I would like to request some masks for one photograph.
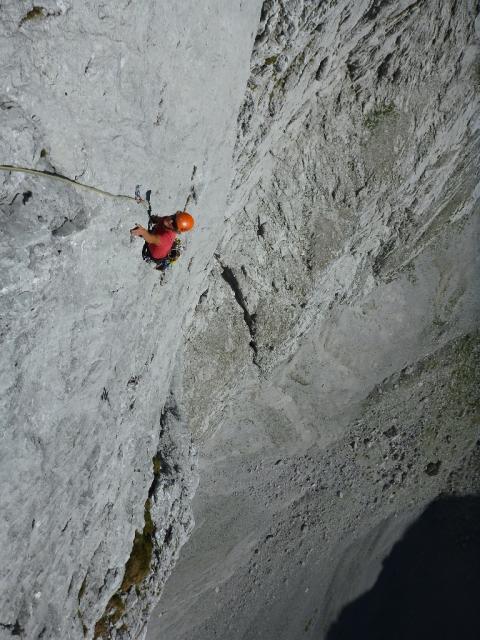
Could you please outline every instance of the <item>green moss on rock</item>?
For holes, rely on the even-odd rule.
[[[116,593],[112,597],[107,605],[104,615],[98,621],[95,626],[94,635],[94,640],[101,638],[109,638],[111,627],[117,623],[123,615],[125,611],[125,604],[120,594]]]
[[[374,129],[386,116],[393,115],[395,111],[393,103],[387,103],[374,109],[365,117],[364,122],[365,127],[369,129]]]
[[[152,460],[153,464],[153,472],[155,477],[157,477],[160,475],[162,468],[161,462],[161,458],[159,453],[157,453],[153,458]]]
[[[273,65],[277,61],[278,57],[276,54],[265,59],[265,65]]]
[[[111,637],[111,630],[121,619],[125,612],[124,596],[133,586],[138,596],[141,594],[140,585],[149,574],[152,560],[155,528],[151,515],[151,499],[147,498],[144,508],[144,526],[142,532],[136,531],[130,556],[126,564],[121,587],[111,598],[102,617],[96,622],[94,633],[94,639],[106,639]],[[158,453],[152,458],[154,478],[154,483],[162,471],[161,457]],[[85,586],[85,579],[79,593],[79,600],[81,599]],[[126,630],[126,624],[121,627]]]
[[[451,392],[459,406],[463,406],[466,408],[475,408],[478,413],[478,395],[474,392],[477,391],[480,384],[480,334],[477,332],[462,337],[457,343],[456,354],[456,363],[452,373]]]
[[[45,8],[40,6],[33,6],[31,10],[26,13],[23,17],[20,22],[20,26],[24,24],[25,22],[39,20],[43,18],[48,14]]]
[[[149,573],[153,551],[153,536],[155,528],[151,516],[151,503],[150,498],[146,500],[144,512],[145,518],[145,524],[142,533],[136,532],[130,557],[126,565],[125,572],[121,587],[121,592],[127,592],[132,586],[139,585]]]

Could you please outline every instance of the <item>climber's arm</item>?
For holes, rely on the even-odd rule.
[[[149,231],[140,225],[138,225],[132,229],[131,229],[130,233],[134,236],[142,237],[147,243],[152,244],[160,244],[162,241],[160,236],[155,234],[150,233]]]

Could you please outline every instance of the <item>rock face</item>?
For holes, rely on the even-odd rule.
[[[1,4],[0,163],[45,171],[48,176],[0,172],[2,312],[1,581],[0,638],[145,638],[147,621],[193,524],[190,506],[199,473],[201,481],[194,503],[195,528],[148,628],[151,640],[323,638],[343,605],[373,585],[384,555],[413,518],[441,492],[478,492],[479,295],[478,290],[479,17],[476,2],[267,0],[263,2],[151,3],[142,11],[132,2],[111,5],[51,0],[37,7],[10,0]],[[128,230],[145,212],[131,201],[103,195],[56,180],[52,173],[116,194],[132,195],[136,181],[151,188],[156,213],[182,208],[188,194],[197,223],[182,257],[161,286],[157,274],[140,261],[140,243],[129,241]]]
[[[1,232],[0,263],[2,297],[1,398],[2,430],[0,480],[2,491],[2,520],[0,528],[0,638],[51,639],[142,636],[153,603],[191,527],[190,499],[196,484],[191,440],[182,410],[182,385],[174,382],[181,372],[179,347],[220,237],[229,183],[237,117],[248,75],[248,64],[259,8],[234,6],[226,16],[219,1],[201,8],[194,2],[182,2],[180,6],[152,3],[140,11],[135,3],[108,4],[49,0],[39,6],[13,0],[1,3],[0,162],[59,174],[115,194],[133,195],[136,182],[151,188],[155,213],[165,214],[182,208],[189,193],[197,227],[183,257],[161,287],[158,274],[140,260],[141,243],[130,240],[128,231],[137,220],[146,225],[145,211],[131,200],[111,198],[46,177],[0,171]]]
[[[251,60],[251,73],[239,117],[229,227],[193,319],[186,354],[186,393],[200,458],[201,481],[194,505],[197,525],[150,624],[150,640],[263,639],[323,638],[344,604],[372,586],[380,570],[381,561],[411,521],[441,492],[479,492],[479,439],[478,392],[479,374],[478,317],[479,107],[477,10],[473,3],[305,2],[264,1]]]

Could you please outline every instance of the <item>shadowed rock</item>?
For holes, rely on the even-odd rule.
[[[417,521],[409,528],[401,541],[397,543],[384,563],[383,569],[374,587],[343,610],[338,620],[331,628],[326,640],[438,640],[456,638],[464,640],[477,640],[480,636],[480,611],[478,605],[478,595],[480,591],[480,497],[469,497],[460,498],[452,497],[440,499],[431,504]]]

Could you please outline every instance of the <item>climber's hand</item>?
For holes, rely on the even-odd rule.
[[[146,231],[146,229],[140,225],[137,225],[129,231],[132,236],[142,237]]]

